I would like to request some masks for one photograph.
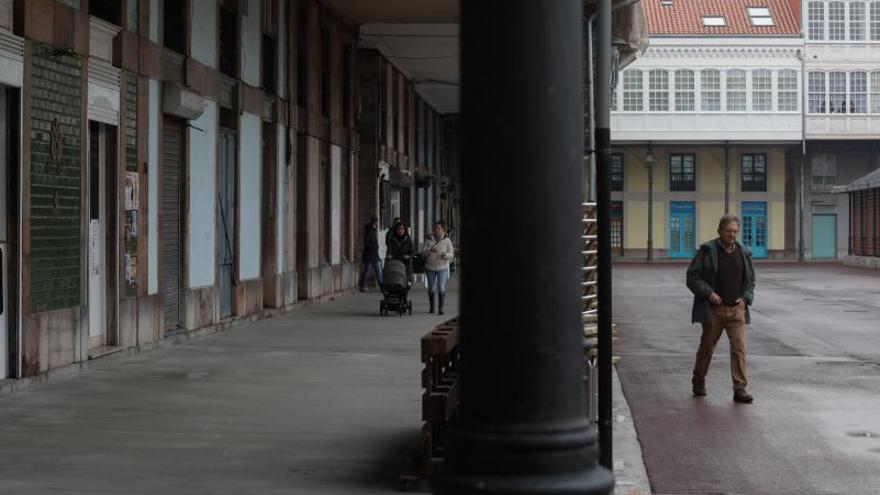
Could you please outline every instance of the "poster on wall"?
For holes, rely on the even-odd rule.
[[[139,176],[137,172],[126,172],[125,177],[124,191],[125,205],[125,210],[137,210],[139,206],[138,204],[139,190]]]
[[[99,221],[95,219],[92,219],[89,224],[88,253],[88,261],[89,273],[92,275],[99,275],[98,251],[99,227]]]
[[[137,210],[131,210],[126,212],[125,219],[125,242],[127,243],[132,242],[137,240],[138,231],[137,230]]]
[[[137,270],[137,255],[129,254],[125,254],[125,279],[127,288],[131,289],[136,288]]]

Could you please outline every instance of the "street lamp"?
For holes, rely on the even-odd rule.
[[[647,261],[652,263],[653,259],[653,198],[654,176],[654,170],[656,163],[652,144],[649,142],[645,159],[645,166],[648,171],[648,223],[647,246]]]

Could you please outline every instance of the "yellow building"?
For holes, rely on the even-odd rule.
[[[718,221],[725,212],[737,214],[742,218],[740,240],[750,248],[756,258],[782,258],[794,254],[795,196],[793,187],[786,187],[787,177],[794,177],[792,169],[788,175],[786,170],[797,165],[799,150],[791,145],[757,144],[659,144],[619,145],[612,149],[612,238],[615,254],[626,258],[643,259],[647,257],[650,221],[652,233],[653,259],[691,258],[701,243],[716,237]],[[653,197],[653,210],[649,218],[649,196]],[[649,170],[652,165],[654,170],[652,183]]]

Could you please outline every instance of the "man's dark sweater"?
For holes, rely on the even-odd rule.
[[[735,302],[742,297],[743,279],[743,265],[741,256],[735,248],[733,252],[729,253],[719,241],[718,252],[718,263],[717,286],[716,291],[726,305],[731,306],[735,305]]]

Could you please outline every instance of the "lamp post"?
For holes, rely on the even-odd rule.
[[[654,170],[656,163],[652,144],[649,143],[646,154],[645,161],[645,166],[648,171],[648,218],[647,249],[647,261],[652,263],[653,259],[653,199],[654,177]]]

